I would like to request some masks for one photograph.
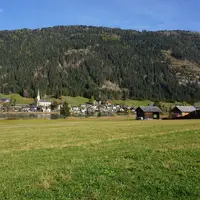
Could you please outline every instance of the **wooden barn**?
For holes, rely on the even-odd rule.
[[[196,111],[196,108],[193,106],[175,106],[171,111],[171,117],[174,118],[182,117],[186,116],[195,111]]]
[[[200,110],[195,110],[197,111],[194,111],[185,116],[179,118],[182,119],[200,119]]]
[[[137,119],[160,119],[160,114],[162,111],[156,106],[141,106],[136,109],[136,113]]]

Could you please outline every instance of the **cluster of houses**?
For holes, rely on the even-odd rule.
[[[99,113],[102,115],[107,116],[115,114],[136,114],[136,119],[140,120],[151,119],[160,119],[161,117],[162,110],[158,107],[154,105],[135,107],[128,106],[122,105],[113,105],[108,102],[104,103],[104,104],[100,101],[95,101],[92,103],[87,102],[89,103],[82,104],[78,106],[70,106],[70,111],[72,115],[84,116],[85,115],[98,115]],[[15,104],[17,105],[12,106],[12,111],[15,112],[35,112],[37,111],[44,112],[48,113],[54,111],[60,111],[60,110],[62,106],[62,101],[55,106],[57,107],[52,108],[52,102],[48,100],[42,99],[41,100],[39,90],[38,92],[35,104],[28,105],[22,104],[24,105]],[[200,113],[200,106],[175,106],[170,112],[170,119],[187,118],[198,118]],[[8,107],[4,105],[8,105],[11,101],[10,99],[2,98],[0,98],[0,111],[6,112],[8,111]]]
[[[107,102],[104,104],[103,105],[101,101],[94,101],[94,103],[90,103],[82,104],[79,106],[72,106],[70,112],[71,110],[71,113],[79,115],[87,115],[85,114],[93,115],[97,114],[96,115],[100,113],[104,115],[110,115],[118,113],[135,113],[135,108],[130,106],[120,105],[112,105],[108,102]]]
[[[111,105],[108,101],[104,103],[100,101],[95,101],[92,103],[89,102],[84,104],[73,106],[69,105],[70,109],[70,113],[73,115],[94,115],[94,116],[99,114],[100,113],[103,115],[112,115],[118,113],[135,113],[135,108],[133,107],[122,105]],[[62,106],[63,102],[62,99],[58,101],[56,106],[54,106],[52,102],[46,99],[42,99],[41,100],[39,90],[38,92],[35,103],[30,105],[26,104],[18,104],[11,106],[7,106],[11,103],[11,99],[0,98],[0,112],[9,112],[7,111],[15,112],[42,112],[46,113],[55,112],[55,111],[59,112]]]

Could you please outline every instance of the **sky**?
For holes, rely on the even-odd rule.
[[[50,27],[58,25],[83,25],[102,26],[126,29],[143,30],[175,30],[179,29],[183,30],[200,31],[200,14],[199,10],[200,6],[200,0],[0,0],[0,30],[9,30],[25,28],[35,29],[45,27]]]

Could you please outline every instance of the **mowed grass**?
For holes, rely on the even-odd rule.
[[[196,120],[184,121],[137,121],[129,119],[121,119],[100,119],[64,120],[53,121],[47,120],[36,120],[0,121],[0,199],[22,200],[25,199],[53,199],[57,200],[76,199],[118,199],[123,200],[136,199],[161,199],[165,200],[170,199],[200,199],[200,121]]]

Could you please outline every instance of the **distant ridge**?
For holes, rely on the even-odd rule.
[[[123,30],[118,28],[114,28],[87,26],[55,26],[57,27],[44,28],[31,30],[29,29],[24,29],[9,31],[0,31],[0,93],[18,93],[27,97],[35,97],[38,87],[43,94],[52,94],[58,97],[62,95],[69,96],[83,96],[89,98],[94,95],[96,99],[137,99],[191,101],[200,100],[200,32],[182,31],[178,30],[174,31],[147,31]]]

